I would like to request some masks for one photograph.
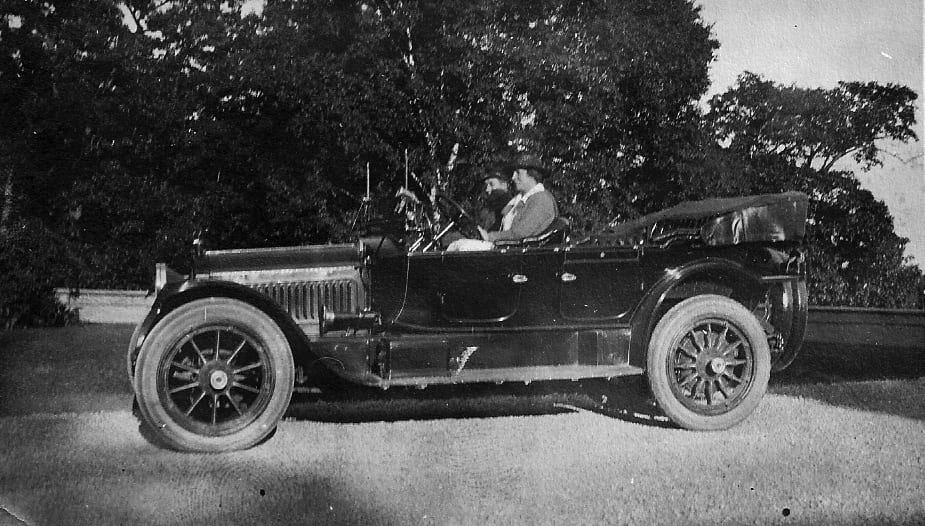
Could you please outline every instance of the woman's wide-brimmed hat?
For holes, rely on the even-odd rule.
[[[547,166],[543,162],[541,158],[537,155],[532,153],[522,153],[516,156],[514,161],[510,166],[511,170],[522,169],[534,169],[541,173],[544,176],[548,176],[550,172]]]

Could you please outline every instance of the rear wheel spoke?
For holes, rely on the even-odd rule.
[[[703,384],[702,380],[698,375],[696,378],[695,376],[695,381],[691,387],[690,392],[690,397],[693,398],[697,398],[697,396],[698,388]]]
[[[692,331],[690,339],[694,346],[697,350],[697,354],[701,353],[705,350],[706,346],[704,342],[705,337],[703,331]]]
[[[728,368],[725,372],[724,370],[723,376],[731,380],[736,383],[736,385],[742,384],[743,378],[732,373],[731,373]]]
[[[693,343],[693,336],[685,339],[681,345],[678,348],[683,354],[695,360],[698,356],[699,352],[695,347]]]
[[[738,341],[728,342],[723,348],[720,352],[720,356],[726,357],[732,355],[734,351],[740,348],[742,342]]]
[[[685,376],[677,385],[682,388],[686,388],[692,384],[692,383],[698,379],[698,375],[694,372],[692,372]]]
[[[707,404],[713,404],[716,390],[715,381],[709,381],[705,383],[704,390],[705,399]]]
[[[705,343],[709,349],[715,349],[717,345],[719,335],[713,331],[713,325],[708,323],[707,326],[707,330],[705,334]]]

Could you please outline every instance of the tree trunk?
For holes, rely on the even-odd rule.
[[[0,236],[5,236],[8,230],[13,200],[13,172],[12,168],[6,168],[6,179],[4,185],[2,211],[0,211]]]

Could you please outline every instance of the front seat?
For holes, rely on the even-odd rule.
[[[519,246],[528,246],[535,247],[544,246],[550,244],[561,244],[566,241],[570,232],[570,222],[567,217],[557,216],[543,231],[536,235],[519,240],[512,240],[496,241],[495,245],[500,247]]]

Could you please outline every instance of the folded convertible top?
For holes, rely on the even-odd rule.
[[[801,241],[805,234],[805,225],[808,208],[808,196],[800,192],[787,192],[778,194],[767,194],[728,198],[720,198],[683,202],[673,207],[626,222],[614,225],[609,232],[594,237],[598,243],[607,239],[631,240],[634,244],[645,240],[650,243],[663,244],[682,239],[697,237],[708,245],[723,245],[765,241]]]

